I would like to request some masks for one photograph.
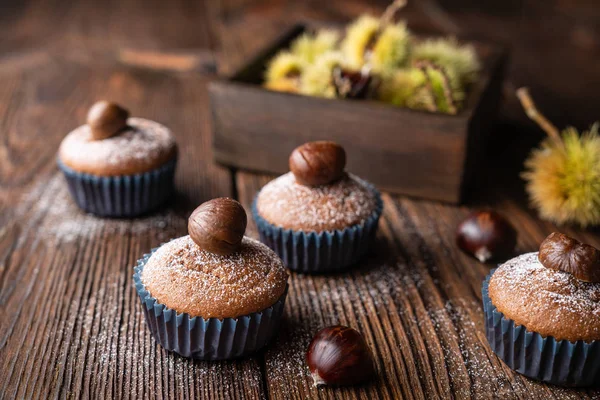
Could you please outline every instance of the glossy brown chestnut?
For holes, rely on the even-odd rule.
[[[343,326],[331,326],[318,331],[309,345],[306,356],[306,360],[316,386],[322,385],[345,386],[363,383],[372,378],[375,372],[372,354],[362,335],[354,329]]]
[[[238,202],[229,198],[218,198],[206,202],[197,207],[188,219],[188,231],[190,236],[195,243],[203,249],[216,254],[227,255],[232,253],[239,249],[246,229],[247,221],[247,215],[242,205]]]
[[[344,148],[332,141],[316,141],[306,143],[296,148],[291,154],[289,160],[289,166],[298,183],[308,186],[315,186],[324,185],[335,181],[339,179],[343,176],[346,162],[346,156]]]
[[[541,263],[547,268],[561,271],[569,273],[582,281],[600,283],[600,251],[591,245],[581,243],[575,239],[561,233],[553,232],[541,243],[538,256]]]
[[[114,103],[106,101],[98,101],[92,105],[87,114],[87,123],[90,127],[93,139],[96,140],[102,140],[113,136],[122,130],[127,126],[127,120],[129,116],[129,111]]]
[[[457,228],[456,239],[457,246],[468,254],[472,255],[481,262],[486,262],[492,260],[500,260],[505,259],[511,256],[515,248],[517,239],[517,232],[509,222],[501,215],[495,211],[487,210],[477,211],[468,216]]]

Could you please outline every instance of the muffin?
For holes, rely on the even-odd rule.
[[[131,217],[146,213],[162,204],[173,193],[173,182],[177,159],[177,146],[170,130],[157,122],[141,118],[129,118],[129,112],[114,103],[102,101],[94,104],[88,114],[87,123],[70,132],[61,143],[58,158],[58,165],[65,175],[70,191],[78,206],[85,211],[102,217]]]
[[[290,156],[289,163],[291,171],[270,182],[261,189],[253,204],[252,211],[259,230],[261,241],[269,246],[281,257],[288,268],[303,273],[324,273],[341,271],[356,263],[367,251],[375,236],[383,205],[379,192],[369,183],[344,171],[346,158],[344,149],[336,143],[324,141],[307,143],[295,149]]]
[[[139,260],[135,269],[134,280],[136,289],[141,301],[147,323],[156,341],[166,349],[187,357],[206,360],[228,359],[246,356],[265,346],[275,334],[282,316],[287,290],[287,273],[281,260],[272,250],[258,241],[244,236],[247,219],[243,207],[234,200],[223,198],[204,203],[190,216],[188,228],[189,235],[175,239],[159,247]]]
[[[521,255],[501,265],[487,277],[483,285],[483,299],[486,322],[486,335],[493,350],[509,367],[530,378],[562,386],[588,386],[600,383],[600,252],[591,246],[580,243],[564,234],[553,233],[540,245],[540,251]]]

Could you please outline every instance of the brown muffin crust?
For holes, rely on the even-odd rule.
[[[223,256],[208,252],[196,245],[188,235],[174,240],[162,246],[152,255],[143,269],[141,279],[149,293],[161,303],[180,313],[186,313],[204,318],[234,318],[263,310],[274,304],[285,291],[288,275],[279,257],[269,248],[256,240],[246,237],[242,241],[241,250],[232,254]]]
[[[314,187],[310,187],[299,184],[292,173],[287,173],[270,182],[261,189],[257,201],[257,212],[271,224],[287,229],[309,232],[313,231],[317,232],[339,230],[361,223],[367,219],[376,209],[376,196],[366,185],[363,181],[351,174],[347,174],[341,179],[331,184]]]
[[[551,336],[558,340],[568,340],[572,342],[579,340],[589,341],[600,340],[600,284],[580,281],[571,274],[546,268],[538,261],[538,252],[522,254],[500,266],[491,277],[489,285],[489,296],[494,306],[508,318],[525,327],[530,331],[539,333],[543,336]]]
[[[150,171],[163,165],[176,156],[177,148],[174,138],[170,130],[157,122],[141,118],[128,118],[128,128],[112,137],[101,140],[93,140],[89,125],[82,125],[68,134],[62,142],[59,151],[59,158],[65,165],[78,172],[101,176],[133,175]]]

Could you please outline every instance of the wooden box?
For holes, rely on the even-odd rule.
[[[483,66],[479,81],[472,85],[463,108],[457,115],[438,114],[401,108],[375,101],[355,100],[325,99],[266,90],[261,86],[266,63],[281,49],[288,47],[291,41],[308,28],[298,24],[230,78],[217,80],[211,83],[209,90],[212,113],[214,155],[217,162],[237,168],[278,173],[288,172],[288,155],[298,145],[311,140],[333,140],[345,146],[348,161],[347,170],[370,181],[383,190],[458,204],[467,192],[480,159],[484,154],[486,137],[494,120],[501,95],[501,87],[506,57],[501,48],[473,41]]]

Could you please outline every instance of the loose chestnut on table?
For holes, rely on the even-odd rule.
[[[514,251],[517,241],[517,233],[513,226],[500,214],[491,210],[483,210],[472,212],[464,221],[459,224],[456,234],[456,243],[459,248],[465,252],[473,256],[483,263],[493,260],[501,261],[510,257]]]
[[[217,198],[207,201],[196,208],[189,218],[188,223],[188,231],[190,236],[195,243],[203,249],[221,255],[227,255],[232,253],[239,249],[247,226],[247,215],[242,205],[238,202],[230,198]]]
[[[600,283],[600,251],[593,246],[579,242],[575,239],[561,233],[553,232],[541,243],[538,256],[540,262],[547,268],[566,272],[571,274],[576,278],[582,281]]]
[[[303,185],[310,186],[317,186],[331,183],[341,178],[344,174],[344,170],[346,163],[346,154],[344,148],[335,142],[329,141],[312,141],[304,144],[294,149],[289,158],[289,167],[295,177],[297,182]]]
[[[306,361],[314,381],[315,386],[325,385],[340,386],[346,386],[360,384],[370,380],[375,374],[375,370],[373,358],[371,351],[363,337],[357,330],[344,326],[331,326],[318,331],[313,338],[307,350]]]

